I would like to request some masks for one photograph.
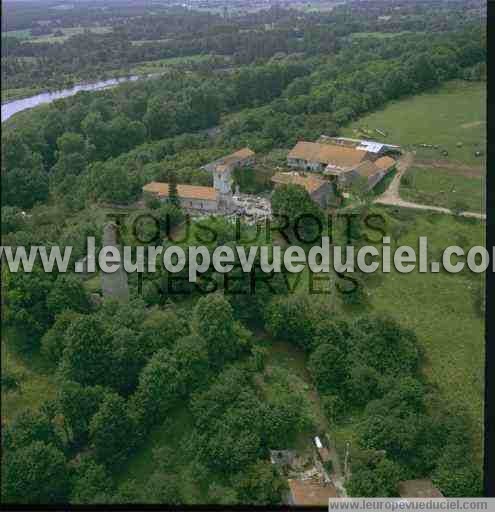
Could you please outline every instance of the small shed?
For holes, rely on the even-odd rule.
[[[329,450],[325,447],[318,436],[315,436],[314,441],[316,447],[319,455],[322,462],[325,463],[331,460],[330,454]]]

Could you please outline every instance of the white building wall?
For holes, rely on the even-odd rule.
[[[218,200],[205,199],[185,198],[179,198],[180,206],[186,210],[191,210],[209,212],[216,212],[218,209]],[[168,200],[168,197],[162,198],[163,203]]]
[[[213,186],[219,193],[224,194],[230,194],[232,189],[233,180],[231,174],[232,174],[230,170],[226,170],[220,171],[214,170],[214,182]]]
[[[313,162],[305,160],[298,159],[288,158],[288,166],[300,169],[313,171],[316,172],[320,172],[324,170],[324,165],[318,162]]]

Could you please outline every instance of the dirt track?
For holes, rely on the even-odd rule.
[[[400,157],[397,163],[397,172],[390,184],[387,190],[374,201],[375,203],[380,204],[389,205],[420,210],[433,211],[446,214],[455,215],[455,212],[447,208],[420,204],[402,200],[400,197],[400,186],[401,178],[414,161],[414,154],[411,152],[407,152]],[[472,212],[463,212],[458,215],[465,217],[481,219],[486,219],[486,215],[484,214]],[[416,163],[414,165],[419,166]]]

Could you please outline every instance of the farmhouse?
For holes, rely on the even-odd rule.
[[[232,186],[233,180],[232,173],[236,168],[247,167],[253,164],[255,154],[253,151],[246,147],[201,167],[202,169],[213,173],[214,181],[214,188],[221,194],[229,195],[232,191]]]
[[[348,187],[357,182],[363,183],[365,189],[370,190],[395,166],[395,160],[389,155],[400,152],[399,146],[370,141],[340,137],[329,137],[322,135],[316,143],[301,141],[289,152],[287,162],[289,166],[315,172],[321,172],[342,187]]]
[[[328,176],[334,176],[338,184],[342,186],[347,187],[359,182],[363,183],[363,189],[370,190],[375,186],[394,168],[396,163],[394,159],[388,156],[383,156],[373,162],[369,160],[366,160],[359,164],[356,168],[343,172],[339,172],[327,169],[324,174]]]
[[[305,188],[313,200],[322,207],[326,208],[334,194],[333,188],[333,184],[327,180],[318,177],[314,175],[305,176],[295,172],[277,172],[270,180],[277,186],[284,184],[292,184],[299,185]]]
[[[329,166],[333,169],[344,171],[353,169],[367,157],[366,152],[343,146],[301,141],[289,152],[287,162],[290,167],[294,167],[311,171],[322,172]]]
[[[179,184],[177,187],[177,193],[181,207],[187,210],[194,210],[202,212],[216,212],[218,209],[218,194],[215,188],[202,186]],[[153,181],[143,187],[143,193],[151,194],[162,200],[166,200],[169,196],[169,187],[168,183],[155,182]]]

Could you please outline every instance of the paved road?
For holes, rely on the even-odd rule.
[[[414,155],[412,152],[408,152],[401,156],[397,163],[397,171],[388,188],[383,194],[376,198],[374,202],[378,204],[390,205],[407,208],[431,211],[453,215],[457,214],[448,208],[420,204],[402,200],[399,193],[401,178],[414,161]],[[472,212],[463,212],[457,215],[465,217],[486,220],[486,215],[484,214]]]

